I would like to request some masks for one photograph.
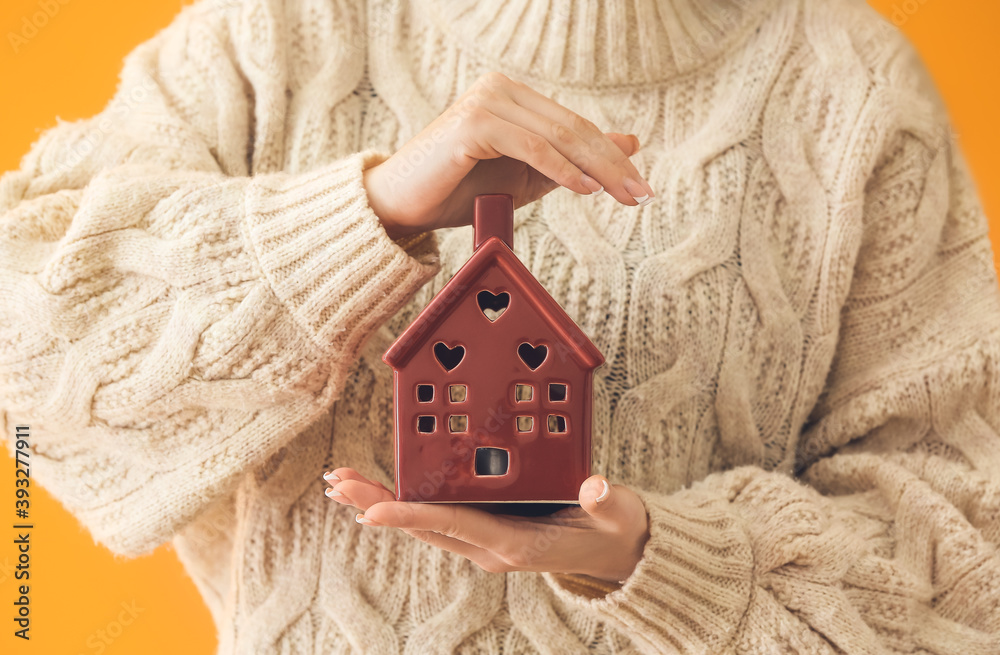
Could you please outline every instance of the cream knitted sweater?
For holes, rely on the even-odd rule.
[[[171,539],[217,621],[221,653],[557,653],[1000,652],[1000,296],[984,217],[938,99],[912,49],[859,0],[519,0],[245,0],[225,0],[186,7],[173,24],[127,57],[116,97],[100,115],[46,131],[17,170],[0,178],[0,385],[6,433],[31,425],[33,474],[111,551],[135,556]],[[644,147],[632,158],[657,192],[658,200],[640,209],[559,189],[515,213],[516,253],[607,357],[595,376],[593,469],[641,494],[652,534],[637,568],[619,589],[603,588],[582,577],[528,573],[493,574],[395,531],[364,528],[323,494],[322,471],[342,464],[392,484],[391,375],[380,354],[473,251],[468,226],[391,241],[367,203],[361,171],[394,153],[488,70],[501,70],[611,130],[636,133]]]

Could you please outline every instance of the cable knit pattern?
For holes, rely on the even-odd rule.
[[[117,95],[99,116],[47,130],[17,170],[0,177],[0,384],[6,433],[22,423],[32,426],[34,475],[108,548],[134,556],[171,540],[217,621],[221,653],[570,653],[1000,653],[1000,295],[985,218],[938,98],[911,46],[859,0],[518,0],[217,0],[185,8],[173,24],[127,57]],[[607,357],[594,379],[594,470],[637,491],[649,513],[650,538],[634,574],[617,586],[574,575],[488,572],[394,531],[361,529],[348,509],[323,497],[322,471],[344,464],[392,484],[392,375],[379,356],[473,252],[471,227],[391,241],[368,204],[360,174],[396,151],[488,70],[506,72],[610,130],[637,134],[644,147],[633,158],[658,195],[643,209],[559,189],[515,212],[516,253]]]

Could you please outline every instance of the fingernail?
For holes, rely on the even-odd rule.
[[[610,491],[610,488],[607,480],[601,480],[604,488],[602,492],[595,500],[598,503],[604,501],[607,497]]]
[[[357,523],[365,525],[369,525],[373,523],[372,521],[368,519],[362,514],[358,513],[355,519]]]
[[[341,479],[331,471],[327,471],[323,476],[324,479],[328,481],[340,481]]]
[[[644,206],[652,201],[653,197],[648,194],[638,181],[629,178],[625,178],[623,184],[627,192],[635,199],[639,206]]]
[[[633,153],[638,152],[641,148],[641,144],[637,136],[633,134],[628,135],[633,139],[635,143],[635,147]]]
[[[335,489],[331,487],[326,489],[325,494],[329,497],[339,497],[344,495]]]
[[[593,178],[585,174],[581,175],[581,180],[584,186],[588,188],[591,192],[591,194],[595,194],[599,193],[603,190],[603,186]]]

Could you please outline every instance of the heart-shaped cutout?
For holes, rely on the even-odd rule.
[[[537,369],[546,359],[548,352],[547,346],[542,345],[534,346],[526,342],[519,346],[517,352],[522,361],[532,370]]]
[[[510,295],[506,291],[499,294],[495,294],[487,290],[483,290],[477,294],[477,298],[478,306],[486,317],[492,322],[496,321],[505,311],[509,307]]]
[[[450,371],[459,365],[463,359],[465,354],[465,348],[462,346],[457,346],[450,348],[442,342],[438,342],[434,347],[434,353],[437,359],[446,370]]]

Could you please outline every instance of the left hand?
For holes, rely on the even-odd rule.
[[[580,486],[580,506],[570,506],[549,516],[531,517],[496,515],[460,504],[428,504],[396,501],[393,493],[379,483],[368,480],[351,468],[337,468],[327,480],[334,487],[327,489],[327,495],[339,503],[356,507],[365,513],[357,515],[356,520],[364,526],[397,528],[424,542],[467,558],[485,570],[492,572],[527,571],[582,574],[610,582],[624,581],[631,574],[641,557],[648,535],[648,520],[642,500],[627,487],[609,484],[603,476],[591,476]]]

